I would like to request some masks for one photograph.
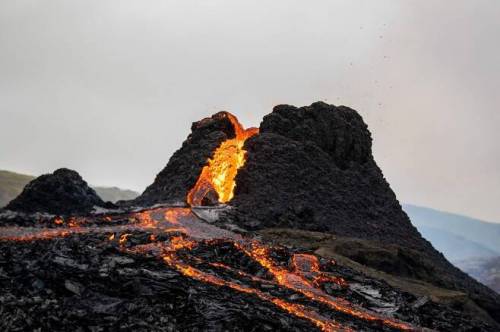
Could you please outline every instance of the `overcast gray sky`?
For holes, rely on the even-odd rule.
[[[140,191],[150,184],[188,134],[191,122],[223,109],[236,114],[245,125],[258,125],[261,118],[279,103],[306,105],[318,100],[350,106],[361,113],[373,133],[375,158],[401,201],[457,212],[500,223],[500,0],[450,1],[378,1],[206,0],[135,0],[52,0],[48,1],[2,0],[0,6],[0,168],[38,175],[63,166],[78,170],[89,183],[101,185],[115,185]]]

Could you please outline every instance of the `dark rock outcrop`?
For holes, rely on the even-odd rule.
[[[236,178],[235,196],[229,204],[234,207],[222,219],[246,229],[254,230],[279,227],[325,232],[347,237],[364,239],[420,252],[426,263],[425,270],[411,272],[416,276],[424,276],[427,281],[438,286],[467,292],[472,299],[499,321],[500,303],[499,297],[452,265],[423,238],[409,220],[373,158],[371,148],[371,135],[361,116],[355,111],[347,107],[318,102],[309,106],[299,108],[287,105],[276,106],[271,114],[265,116],[260,126],[260,133],[246,141],[247,159]],[[225,113],[219,113],[192,125],[192,132],[181,148],[173,155],[165,169],[159,173],[155,181],[133,204],[146,205],[185,200],[188,191],[194,186],[202,168],[214,151],[225,139],[234,137],[234,131]]]
[[[338,107],[319,102],[307,107],[298,108],[286,105],[276,106],[271,114],[264,117],[260,127],[260,134],[246,141],[247,157],[246,165],[238,172],[235,198],[231,203],[248,223],[242,223],[246,228],[283,227],[332,232],[339,235],[370,239],[386,243],[395,243],[418,249],[430,247],[411,224],[373,158],[371,150],[371,135],[361,117],[356,111],[342,106]]]
[[[425,280],[441,287],[464,291],[496,320],[500,322],[500,297],[453,266],[423,238],[410,221],[373,158],[371,150],[371,135],[361,117],[356,111],[342,106],[338,107],[319,102],[305,108],[283,105],[275,107],[272,113],[264,117],[260,127],[260,134],[251,138],[246,142],[247,160],[243,168],[237,174],[235,196],[231,204],[235,209],[226,217],[245,229],[258,229],[278,227],[328,232],[341,236],[368,240],[420,252],[427,263],[424,270],[413,272],[418,276],[424,276]],[[386,272],[392,272],[390,266],[382,264],[379,268],[387,267]]]
[[[38,212],[43,212],[62,215],[81,214],[89,213],[94,206],[109,207],[109,205],[101,200],[93,189],[88,186],[88,185],[77,172],[66,168],[62,168],[55,171],[51,174],[46,174],[39,177],[28,183],[20,195],[9,203],[6,207],[6,209],[15,211],[31,213]]]
[[[168,203],[181,202],[185,201],[187,193],[195,184],[203,168],[214,151],[221,143],[227,139],[235,137],[234,129],[227,115],[227,112],[219,112],[210,117],[192,124],[191,133],[185,141],[180,149],[173,154],[165,168],[157,175],[155,181],[136,199],[130,202],[130,204],[149,206],[158,203]]]

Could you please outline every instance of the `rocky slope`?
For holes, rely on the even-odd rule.
[[[36,178],[35,176],[8,171],[4,170],[0,170],[0,208],[5,206],[12,200],[17,197],[28,183]],[[113,187],[91,186],[102,200],[114,203],[121,200],[131,200],[136,198],[140,194],[132,190],[124,189]]]
[[[106,205],[93,189],[88,186],[78,173],[72,170],[61,168],[50,174],[43,175],[33,180],[25,186],[21,194],[9,203],[5,208],[8,210],[31,213],[36,212],[43,212],[53,214],[61,214],[65,215],[72,214],[83,214],[88,213],[96,206],[105,207]]]
[[[260,126],[260,133],[246,141],[247,159],[245,164],[237,173],[234,199],[229,203],[233,208],[221,221],[235,224],[244,229],[253,230],[275,227],[281,227],[326,232],[346,237],[364,239],[401,248],[400,253],[410,250],[420,253],[421,259],[425,261],[425,271],[414,271],[405,277],[422,278],[434,285],[465,292],[495,319],[500,322],[500,298],[486,287],[480,284],[452,265],[424,239],[410,222],[373,158],[371,150],[371,135],[361,116],[354,110],[342,106],[338,107],[319,102],[306,107],[299,108],[287,105],[276,106],[271,114],[265,116]],[[143,205],[179,201],[183,201],[214,149],[223,140],[234,136],[223,112],[193,124],[191,134],[150,187],[133,203]],[[403,261],[408,258],[396,253],[396,259]],[[383,268],[387,265],[382,264],[376,267]],[[411,260],[401,264],[411,264]]]
[[[260,134],[248,140],[246,146],[248,157],[245,165],[238,174],[235,198],[232,203],[246,220],[243,224],[249,227],[287,227],[332,232],[341,235],[363,238],[389,243],[396,243],[419,249],[430,247],[411,224],[374,160],[371,151],[371,135],[358,112],[346,107],[337,107],[323,103],[315,103],[308,107],[298,108],[286,105],[276,106],[271,114],[265,116],[260,126]]]
[[[15,279],[17,283],[31,283],[36,278],[42,280],[20,290],[11,288],[9,283],[0,284],[10,295],[0,299],[3,312],[20,328],[60,326],[57,322],[67,320],[73,329],[88,326],[87,316],[102,326],[156,330],[161,328],[200,329],[204,323],[216,330],[233,326],[245,330],[251,329],[247,322],[253,322],[256,329],[309,330],[313,326],[327,331],[348,328],[367,330],[388,330],[424,327],[446,330],[494,330],[500,328],[500,297],[453,266],[423,238],[411,224],[373,158],[371,150],[371,136],[362,118],[352,109],[319,103],[307,107],[277,106],[261,123],[259,133],[240,143],[247,152],[245,165],[237,171],[234,195],[228,206],[152,208],[154,204],[183,203],[216,149],[223,141],[239,137],[230,116],[222,112],[193,124],[191,134],[144,193],[135,200],[123,203],[123,209],[139,204],[145,211],[76,218],[54,223],[38,219],[23,229],[6,223],[0,230],[0,244],[6,241],[6,256],[0,258],[0,281]],[[69,170],[35,180],[38,186],[29,186],[12,204],[31,211],[54,211],[63,207],[86,214],[97,196],[82,180]],[[138,256],[139,265],[118,257],[126,266],[113,272],[111,285],[107,280],[110,275],[98,267],[117,253]],[[54,320],[39,320],[32,326],[24,319],[30,312],[42,317],[52,302],[56,308],[67,303],[79,309],[58,310]],[[56,258],[56,265],[69,265],[67,269],[56,269],[51,262],[31,258],[37,245]],[[141,262],[144,257],[162,261],[167,267],[166,273]],[[201,286],[182,293],[176,285],[187,281]],[[282,315],[279,321],[258,321],[258,317],[269,317],[273,310]],[[236,294],[229,303],[216,289],[222,288]],[[84,267],[93,269],[73,276],[69,273]],[[58,291],[49,285],[60,283],[69,291]],[[124,281],[131,290],[130,295],[120,286]],[[191,322],[195,315],[206,315],[199,321]],[[332,258],[343,262],[333,269]],[[171,286],[162,285],[171,277],[175,273]],[[253,306],[242,318],[249,303]],[[351,286],[346,290],[343,279]],[[120,263],[109,263],[111,269]],[[4,274],[2,268],[14,273]],[[111,249],[105,245],[112,240]],[[214,199],[199,201],[212,203]],[[274,241],[279,247],[269,246]]]

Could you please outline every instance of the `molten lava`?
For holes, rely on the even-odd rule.
[[[54,220],[54,224],[59,225],[60,225],[64,224],[64,220],[60,217],[56,217]]]
[[[231,200],[234,196],[235,180],[238,170],[244,165],[246,158],[246,152],[243,147],[246,140],[254,135],[258,133],[258,128],[253,128],[244,129],[235,116],[227,112],[226,114],[234,129],[235,137],[224,141],[214,152],[213,156],[203,168],[201,173],[195,185],[189,192],[187,196],[187,201],[190,205],[195,206],[203,205],[203,200],[211,195],[217,194],[217,200],[221,203],[225,203]]]
[[[48,240],[65,237],[75,234],[105,233],[105,241],[115,242],[121,251],[132,254],[155,256],[184,276],[219,287],[224,287],[255,297],[272,304],[294,316],[307,320],[323,331],[348,331],[353,330],[335,317],[349,317],[353,320],[363,321],[374,326],[382,326],[397,330],[414,330],[412,325],[367,310],[341,297],[336,297],[328,294],[321,288],[324,283],[335,283],[343,287],[348,287],[348,283],[343,279],[322,271],[322,265],[317,256],[303,253],[293,254],[288,265],[279,263],[273,253],[275,249],[253,239],[245,238],[235,233],[201,222],[188,208],[158,208],[117,216],[112,219],[112,223],[127,220],[128,223],[111,225],[107,218],[102,218],[102,223],[98,225],[85,218],[75,219],[73,227],[65,223],[56,228],[10,227],[0,227],[0,241],[26,241]],[[214,259],[219,255],[207,255],[197,253],[200,247],[212,247],[216,252],[219,245],[228,249],[227,243],[238,252],[246,256],[266,270],[268,275],[256,275],[242,266],[235,265],[231,266]],[[278,298],[276,289],[285,289],[290,293],[301,296],[294,298]],[[148,234],[149,243],[137,244],[135,237],[138,232]],[[332,316],[332,312],[340,315]]]

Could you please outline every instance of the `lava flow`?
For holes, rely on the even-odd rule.
[[[230,121],[234,129],[235,137],[226,140],[215,150],[212,158],[208,160],[208,164],[204,166],[198,179],[195,185],[189,192],[187,196],[187,202],[192,206],[200,206],[208,195],[217,195],[218,202],[225,203],[231,200],[234,196],[235,180],[238,170],[245,164],[246,152],[243,147],[246,140],[259,132],[258,128],[253,128],[244,129],[235,116],[227,112],[226,115]]]
[[[296,317],[307,320],[323,331],[336,331],[351,330],[351,326],[356,326],[352,321],[360,321],[365,324],[378,326],[382,325],[390,329],[403,330],[414,330],[412,326],[394,319],[385,317],[357,306],[344,299],[327,294],[322,288],[323,283],[335,283],[343,289],[348,288],[348,284],[344,279],[321,271],[321,264],[316,256],[308,254],[291,254],[287,260],[276,261],[274,249],[254,240],[204,222],[195,215],[190,208],[157,208],[127,214],[101,217],[72,219],[66,223],[62,218],[56,218],[53,223],[57,228],[44,228],[0,227],[0,240],[15,241],[25,241],[48,240],[73,234],[107,233],[102,241],[116,243],[123,253],[138,255],[150,253],[186,277],[218,287],[226,287],[237,292],[254,296]],[[243,148],[246,139],[258,133],[258,128],[244,129],[233,115],[225,113],[234,127],[235,137],[223,142],[214,152],[213,156],[203,168],[198,180],[187,196],[188,203],[192,206],[203,205],[205,199],[212,199],[206,195],[216,195],[219,203],[229,202],[234,197],[235,180],[238,170],[245,164],[246,152]],[[230,258],[231,262],[239,262],[243,256],[264,272],[258,275],[238,264],[231,266],[211,257],[206,251],[199,254],[199,249],[218,252],[220,244],[225,244],[238,259]],[[133,239],[136,232],[146,233],[147,243],[135,243]],[[285,293],[294,293],[294,297],[278,296]],[[271,287],[275,291],[265,291],[263,285]]]
[[[274,256],[275,249],[259,242],[203,222],[195,216],[189,208],[157,208],[115,217],[110,221],[108,217],[101,220],[99,225],[96,220],[80,219],[81,226],[73,227],[63,224],[56,228],[10,227],[0,227],[0,240],[15,241],[28,241],[47,240],[79,234],[105,234],[102,241],[115,243],[123,253],[139,255],[153,253],[156,257],[186,277],[218,287],[226,287],[240,293],[247,294],[269,303],[294,316],[308,321],[323,331],[336,331],[351,330],[352,323],[345,325],[346,320],[362,321],[366,324],[377,326],[381,325],[398,330],[410,330],[414,329],[411,325],[380,315],[357,306],[342,298],[330,296],[322,290],[321,283],[335,283],[344,288],[348,287],[347,281],[321,271],[321,265],[316,256],[308,254],[295,254],[289,256],[288,261],[276,262]],[[222,262],[206,256],[206,250],[218,252],[220,246],[228,246],[232,246],[235,257],[242,254],[268,272],[268,276],[262,275],[258,276],[237,263],[241,258],[232,259],[236,264],[230,266]],[[298,295],[297,300],[292,300],[278,296],[276,291],[267,292],[264,284],[274,289],[291,292]],[[134,244],[134,234],[147,233],[148,243]],[[342,317],[341,321],[334,317]]]

